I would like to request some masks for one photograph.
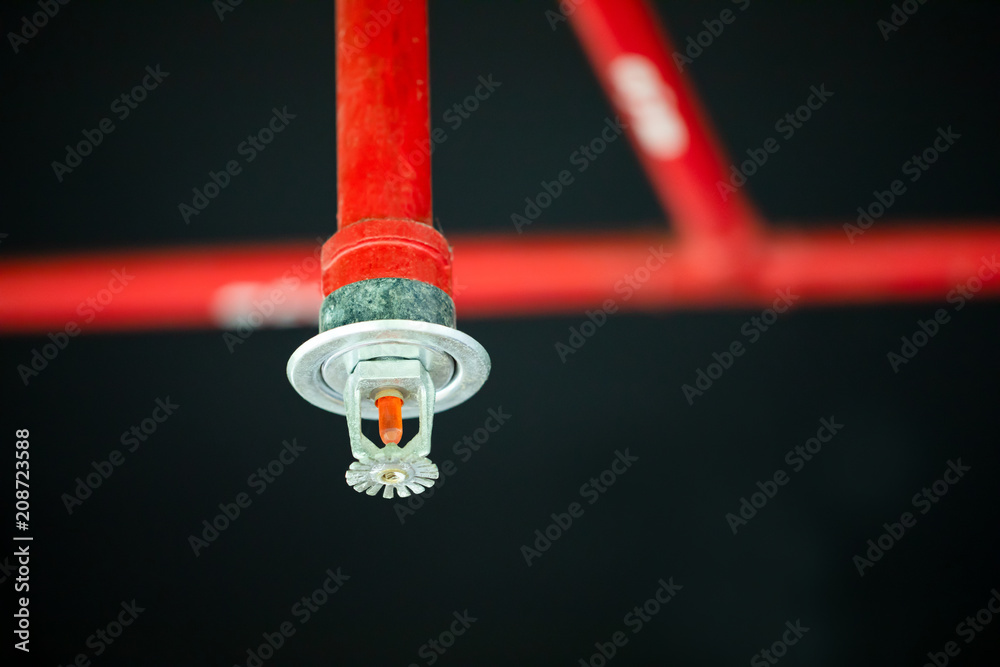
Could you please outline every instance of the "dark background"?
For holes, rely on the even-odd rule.
[[[350,456],[344,420],[303,402],[283,378],[286,359],[313,330],[261,330],[230,354],[219,331],[80,336],[25,388],[16,372],[44,336],[2,339],[3,434],[29,427],[32,441],[32,664],[68,664],[83,651],[98,665],[234,665],[286,620],[298,628],[268,665],[424,665],[420,649],[465,609],[478,620],[438,662],[442,665],[576,665],[620,629],[629,636],[611,664],[744,665],[798,619],[810,629],[780,662],[789,665],[920,665],[952,639],[962,646],[955,665],[994,665],[1000,638],[997,619],[966,645],[955,626],[984,606],[1000,580],[997,552],[998,305],[979,298],[966,307],[897,375],[885,357],[942,303],[833,308],[795,306],[690,407],[680,391],[758,310],[616,315],[564,365],[553,350],[584,317],[459,321],[492,355],[493,375],[473,400],[435,419],[433,460],[454,460],[457,471],[402,525],[392,502],[357,494],[342,481]],[[17,54],[3,45],[3,257],[59,250],[315,238],[335,228],[334,13],[330,2],[243,3],[221,21],[208,0],[184,3],[70,3]],[[773,121],[805,100],[810,85],[824,84],[836,94],[747,185],[769,220],[793,227],[838,225],[898,176],[902,162],[931,143],[938,127],[951,125],[963,138],[896,203],[886,220],[997,218],[998,2],[928,2],[886,43],[875,24],[891,12],[890,3],[753,2],[689,69],[729,151],[736,156],[774,134]],[[549,27],[546,2],[451,2],[431,6],[432,123],[447,128],[449,139],[434,153],[435,213],[445,231],[511,231],[510,217],[612,114],[568,26]],[[541,232],[661,224],[663,217],[628,145],[618,141],[527,231],[523,242]],[[185,227],[176,208],[283,104],[298,117],[193,223]],[[63,183],[57,182],[49,165],[156,63],[171,74]],[[785,464],[784,453],[814,435],[820,418],[833,416],[845,428],[734,537],[723,516]],[[851,560],[958,457],[973,469],[861,578]],[[60,499],[166,396],[181,407],[71,516]],[[187,540],[292,438],[307,449],[197,558]],[[529,568],[519,550],[625,449],[640,459]],[[717,2],[656,2],[677,43],[732,4]],[[133,597],[146,610],[100,658],[85,643]],[[441,115],[489,73],[503,85],[456,131]],[[289,609],[339,567],[351,579],[304,625]],[[635,635],[622,619],[670,577],[684,588]],[[466,462],[451,451],[499,406],[512,418]],[[4,36],[35,4],[5,2],[0,13]]]

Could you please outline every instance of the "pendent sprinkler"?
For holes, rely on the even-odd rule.
[[[288,379],[299,394],[319,408],[346,416],[354,462],[346,473],[346,482],[358,491],[390,498],[424,492],[439,477],[436,465],[429,460],[433,415],[468,400],[485,383],[490,371],[490,356],[476,340],[457,330],[452,292],[452,253],[443,235],[432,226],[429,103],[426,0],[411,0],[389,14],[380,0],[336,0],[337,60],[338,232],[324,244],[321,264],[324,299],[319,316],[320,333],[298,347],[287,364]],[[389,23],[361,44],[357,36],[379,11]],[[363,435],[361,419],[378,420],[381,447]],[[403,418],[418,418],[418,430],[404,446]]]

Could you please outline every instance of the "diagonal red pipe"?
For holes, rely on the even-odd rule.
[[[716,183],[729,180],[729,162],[690,83],[671,58],[674,48],[654,11],[645,0],[586,0],[576,4],[569,18],[599,79],[616,110],[628,125],[629,136],[662,205],[683,240],[726,245],[735,251],[746,250],[759,225],[757,214],[741,191],[721,196]]]

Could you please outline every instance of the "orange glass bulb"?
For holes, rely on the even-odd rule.
[[[404,402],[401,398],[394,396],[382,396],[375,401],[379,414],[379,434],[384,444],[398,444],[402,436],[402,414],[401,409]]]

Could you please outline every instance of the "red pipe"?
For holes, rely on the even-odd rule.
[[[336,0],[336,67],[338,226],[341,230],[359,221],[374,218],[395,218],[432,225],[429,98],[428,30],[426,0],[400,0],[394,3],[383,0]]]
[[[428,282],[451,294],[451,253],[443,236],[433,229],[430,148],[428,33],[427,0],[386,1],[382,0],[336,0],[337,141],[338,171],[338,233],[331,237],[323,251],[322,291],[326,295],[349,283],[376,278],[395,277]]]
[[[576,4],[569,18],[600,81],[619,114],[626,121],[632,143],[665,210],[685,240],[728,244],[737,248],[746,245],[759,226],[757,214],[741,191],[722,197],[717,188],[718,181],[729,183],[729,163],[690,84],[672,60],[673,46],[654,11],[644,0],[588,0]]]
[[[731,275],[722,279],[702,271],[703,255],[686,243],[655,233],[533,237],[530,245],[511,237],[473,237],[456,241],[456,301],[464,316],[480,317],[541,316],[556,314],[579,314],[612,298],[620,310],[654,312],[679,308],[759,308],[774,302],[776,290],[792,289],[801,299],[800,304],[833,305],[897,302],[944,301],[949,291],[977,276],[978,270],[1000,254],[1000,227],[932,227],[917,224],[868,230],[853,246],[839,227],[817,232],[785,231],[768,234],[761,240],[754,270],[744,275]],[[982,281],[978,294],[1000,297],[1000,275]],[[673,254],[655,269],[660,252]]]
[[[713,279],[700,270],[701,255],[658,231],[593,235],[541,235],[529,241],[505,235],[462,237],[456,240],[456,303],[463,316],[490,317],[577,315],[612,298],[622,311],[660,311],[673,308],[764,307],[774,300],[774,290],[790,288],[801,297],[800,304],[831,305],[895,302],[943,302],[949,292],[972,281],[970,288],[980,298],[1000,298],[1000,276],[989,277],[989,264],[1000,251],[1000,226],[963,226],[941,221],[938,226],[904,225],[873,227],[852,245],[838,227],[818,232],[777,232],[761,240],[760,261],[749,278]],[[0,261],[0,331],[8,333],[61,332],[72,322],[85,331],[208,328],[232,328],[248,315],[251,326],[315,325],[319,279],[318,244],[279,244],[166,249],[32,257]],[[653,269],[662,243],[662,252],[673,255]],[[115,270],[128,281],[122,286]]]

